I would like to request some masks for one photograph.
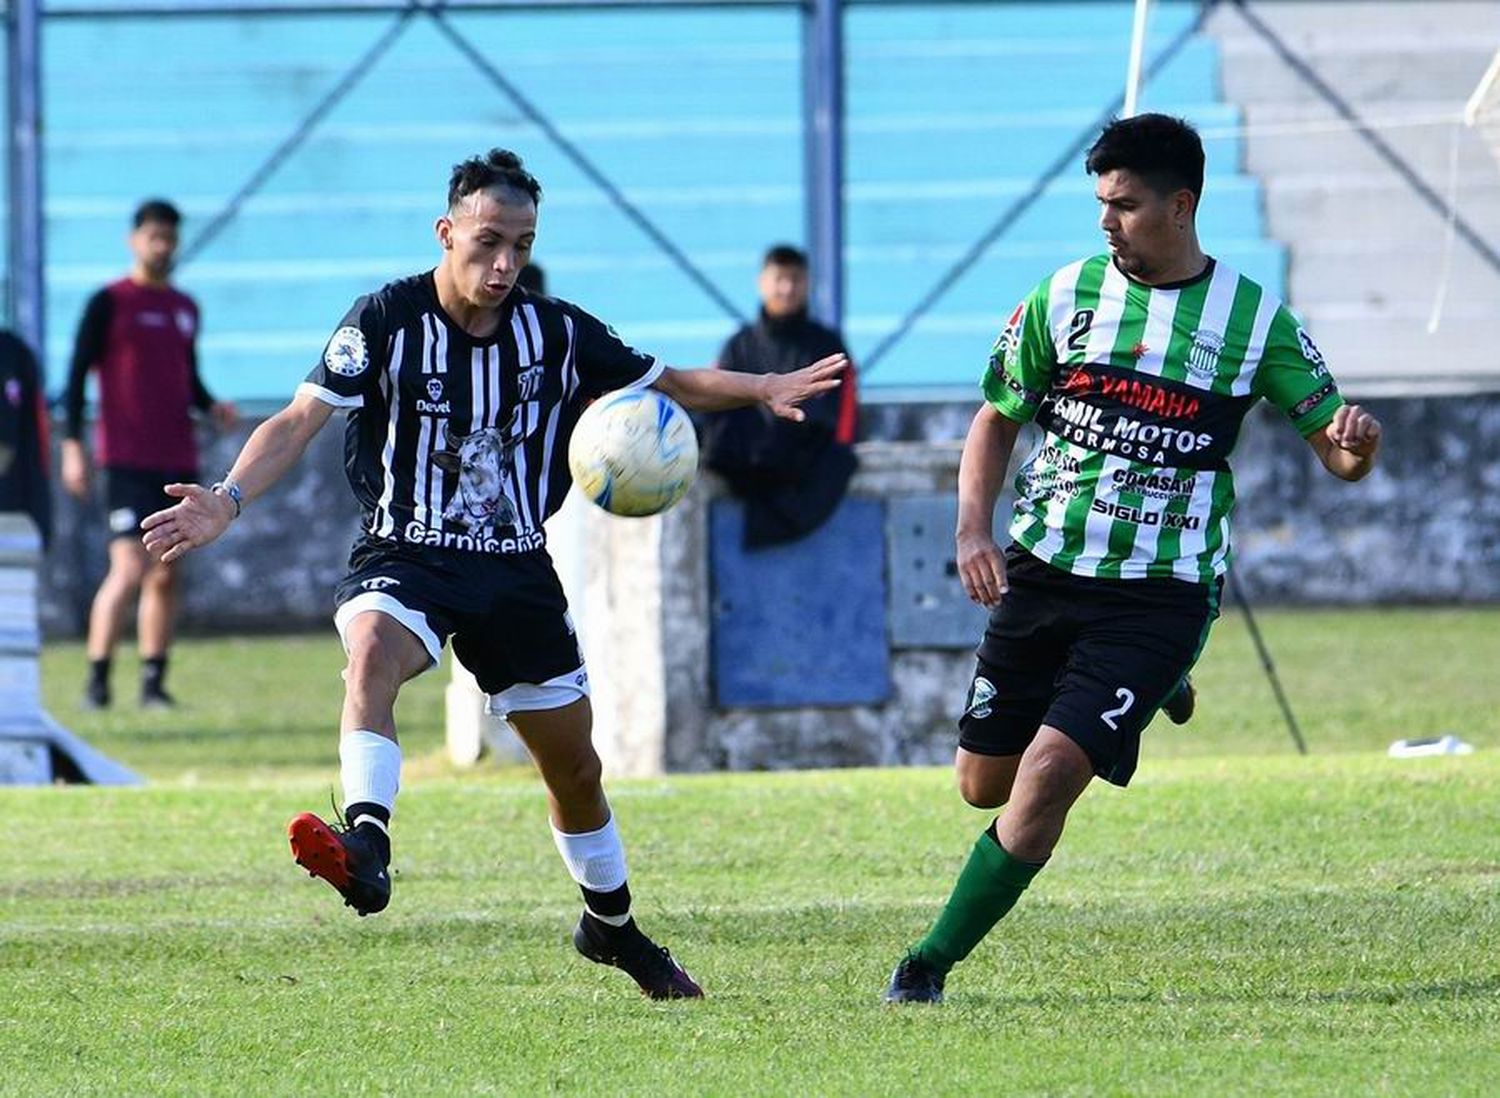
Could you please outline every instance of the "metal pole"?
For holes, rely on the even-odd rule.
[[[7,84],[9,200],[9,255],[11,318],[17,333],[33,348],[45,373],[45,305],[42,194],[40,0],[11,0],[7,20]]]
[[[1281,684],[1269,651],[1258,628],[1251,606],[1239,582],[1232,582],[1230,586],[1244,616],[1253,641],[1291,736],[1300,755],[1307,755],[1307,750],[1303,736]]]
[[[812,280],[811,311],[820,322],[836,329],[842,327],[844,287],[843,239],[844,59],[841,0],[808,0],[804,18],[804,120],[807,235]]]
[[[1134,14],[1132,37],[1122,111],[1122,117],[1131,117],[1136,114],[1140,84],[1150,0],[1136,0]]]

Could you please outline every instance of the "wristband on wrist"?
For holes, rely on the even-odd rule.
[[[232,503],[234,507],[234,513],[233,518],[238,518],[242,512],[243,502],[243,493],[238,484],[227,478],[212,485],[210,491],[227,497]]]

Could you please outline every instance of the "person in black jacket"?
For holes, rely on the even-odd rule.
[[[851,447],[857,432],[857,399],[854,367],[850,364],[838,388],[804,405],[805,419],[797,423],[765,414],[758,406],[707,415],[702,422],[704,464],[725,478],[732,492],[746,503],[745,543],[748,548],[797,540],[817,528],[838,507],[857,464]],[[778,244],[766,252],[758,282],[762,306],[758,320],[739,329],[723,346],[717,364],[720,368],[739,371],[787,373],[828,354],[847,353],[841,334],[808,318],[809,277],[807,255],[791,245]]]
[[[17,512],[29,514],[45,542],[51,539],[52,512],[48,484],[49,467],[48,420],[37,360],[25,342],[8,331],[0,331],[0,512]]]

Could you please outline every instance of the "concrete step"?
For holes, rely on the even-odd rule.
[[[1393,248],[1430,248],[1442,241],[1446,230],[1446,208],[1438,210],[1417,199],[1407,184],[1387,174],[1340,173],[1336,174],[1273,174],[1266,179],[1265,215],[1273,238],[1294,243],[1316,240],[1375,236]],[[1457,193],[1457,212],[1471,228],[1500,249],[1500,167],[1489,173],[1460,177]],[[1445,204],[1447,200],[1446,179],[1440,191]]]
[[[1451,382],[1500,382],[1500,353],[1495,349],[1493,312],[1453,307],[1445,310],[1436,332],[1427,333],[1427,310],[1388,310],[1376,312],[1359,302],[1331,302],[1300,309],[1308,328],[1345,392],[1356,397],[1378,382],[1421,379],[1424,389],[1440,387]]]
[[[1308,52],[1299,55],[1321,80],[1345,101],[1365,107],[1417,99],[1442,99],[1461,107],[1471,95],[1493,59],[1495,38],[1484,42],[1432,53],[1418,48],[1366,49],[1335,52]],[[1223,55],[1222,84],[1226,97],[1243,104],[1268,103],[1309,103],[1321,101],[1322,94],[1268,47],[1226,48]]]
[[[1335,48],[1340,45],[1364,41],[1399,41],[1428,44],[1437,49],[1455,43],[1472,43],[1482,39],[1500,45],[1500,3],[1471,0],[1405,0],[1396,4],[1385,0],[1324,0],[1317,2],[1254,4],[1253,13],[1288,43],[1299,48]],[[1207,29],[1222,42],[1236,45],[1247,39],[1259,41],[1259,36],[1232,5],[1224,4],[1211,14]]]
[[[1376,308],[1394,305],[1424,309],[1434,300],[1445,274],[1445,260],[1441,238],[1420,249],[1395,247],[1380,237],[1360,239],[1304,239],[1297,242],[1289,258],[1288,298],[1298,310],[1320,301],[1358,302]],[[1484,304],[1500,316],[1500,272],[1465,242],[1456,239],[1447,266],[1446,299],[1450,302]]]
[[[1246,167],[1253,173],[1265,176],[1306,174],[1322,176],[1333,170],[1343,176],[1364,172],[1377,181],[1397,178],[1385,159],[1362,133],[1325,103],[1253,104],[1245,109]],[[1358,113],[1364,125],[1434,189],[1446,190],[1457,141],[1457,168],[1461,179],[1500,180],[1500,163],[1492,133],[1460,123],[1460,104],[1423,100],[1383,106]]]
[[[1259,4],[1254,13],[1290,51],[1347,100],[1364,105],[1415,99],[1440,99],[1460,105],[1470,96],[1500,45],[1500,4],[1462,4],[1430,15],[1425,9],[1447,6],[1411,3],[1378,5],[1340,4]],[[1241,103],[1318,101],[1320,95],[1281,58],[1273,46],[1232,10],[1221,10],[1210,22],[1210,33],[1221,46],[1223,90],[1228,98]]]

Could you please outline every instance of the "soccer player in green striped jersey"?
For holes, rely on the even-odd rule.
[[[1236,496],[1228,460],[1246,413],[1262,397],[1281,409],[1331,474],[1356,481],[1372,469],[1382,428],[1368,412],[1344,402],[1315,344],[1292,313],[1270,292],[1202,252],[1194,224],[1203,186],[1204,154],[1197,132],[1181,119],[1149,114],[1112,122],[1087,153],[1108,251],[1070,264],[1043,280],[1009,315],[981,382],[985,398],[966,439],[959,473],[958,570],[967,595],[991,611],[960,731],[955,771],[962,796],[976,808],[1006,808],[980,836],[937,922],[897,966],[885,996],[889,1002],[941,1002],[946,977],[1009,910],[1052,854],[1072,805],[1096,775],[1123,787],[1136,768],[1141,730],[1185,678],[1207,638],[1231,558],[1230,520]],[[1042,432],[1018,475],[1010,545],[1002,550],[992,537],[993,512],[1018,433],[1031,420]]]

